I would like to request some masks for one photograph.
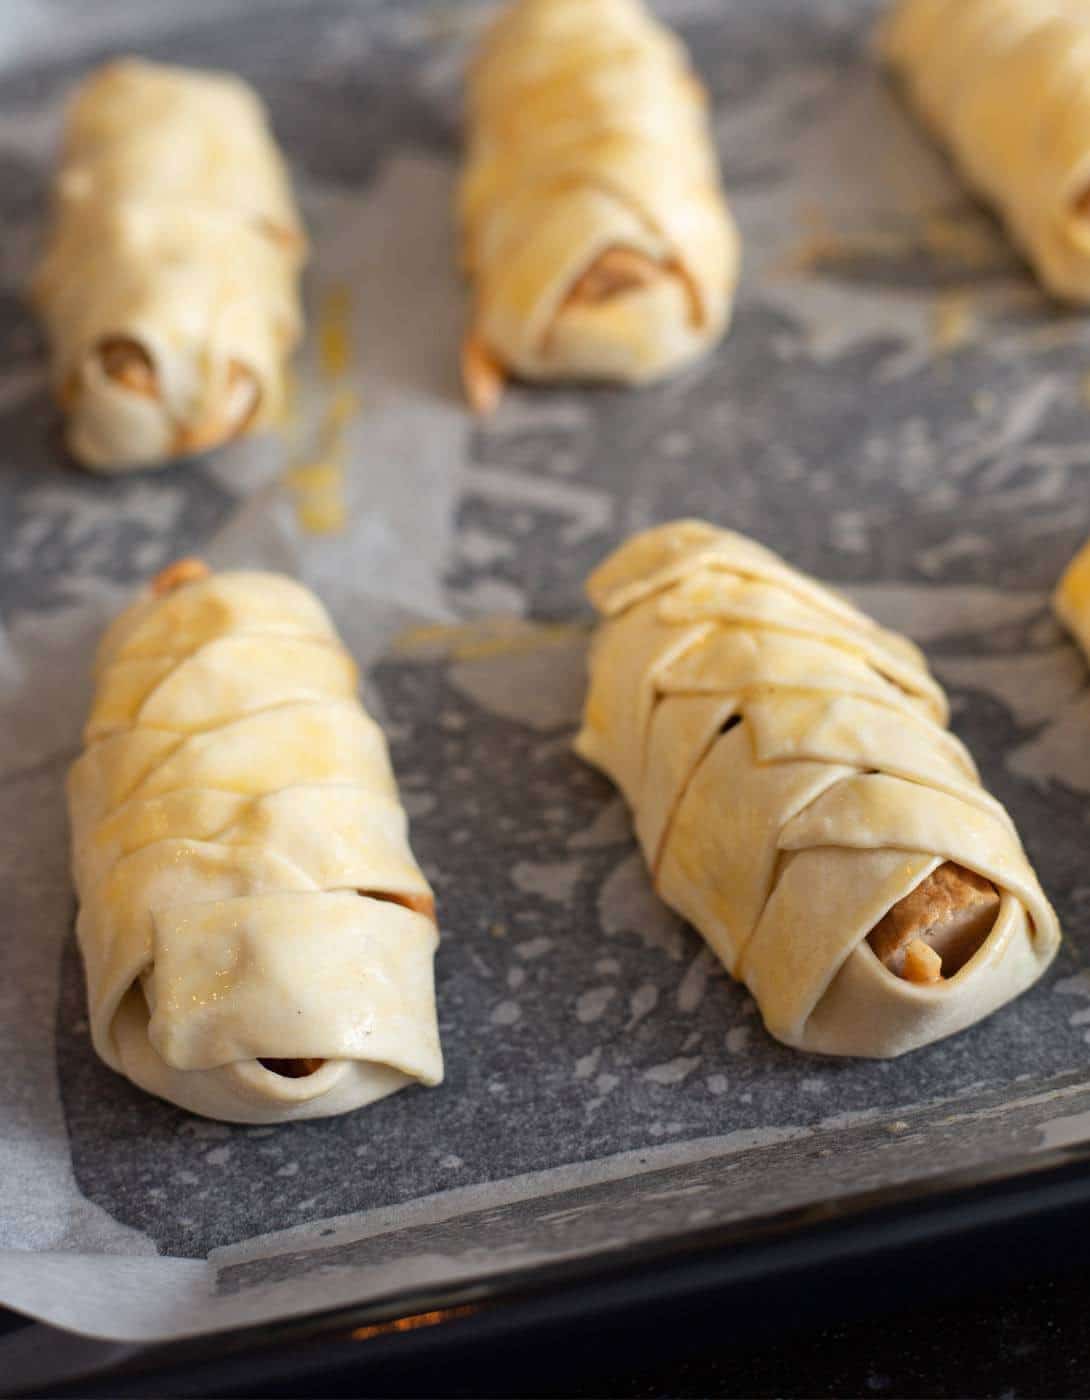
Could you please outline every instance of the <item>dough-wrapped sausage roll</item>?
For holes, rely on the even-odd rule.
[[[463,369],[470,400],[482,411],[493,406],[507,373],[532,379],[593,378],[636,384],[667,375],[712,347],[728,324],[738,264],[738,238],[723,196],[706,116],[706,98],[677,39],[654,20],[638,0],[516,0],[493,26],[472,69],[469,87],[470,150],[460,194],[463,258],[474,288],[475,314],[464,348]]]
[[[406,823],[382,732],[357,700],[355,668],[320,604],[303,586],[278,575],[244,572],[213,574],[189,560],[169,570],[110,626],[99,647],[95,695],[82,753],[68,777],[74,873],[81,905],[77,930],[86,970],[93,1043],[106,1063],[149,1091],[211,1118],[260,1123],[329,1115],[360,1107],[416,1080],[432,1086],[443,1078],[431,971],[437,935],[432,894],[409,849]]]
[[[94,73],[78,90],[68,114],[47,248],[34,280],[34,294],[50,339],[54,388],[66,415],[68,446],[80,463],[102,471],[117,471],[202,451],[274,420],[282,405],[285,359],[299,336],[298,274],[305,252],[304,235],[282,162],[257,95],[238,78],[128,60],[115,61]]]
[[[1057,616],[1075,639],[1086,656],[1090,661],[1090,541],[1079,552],[1067,567],[1053,596],[1053,606]]]
[[[1090,8],[1082,0],[897,0],[879,35],[879,47],[927,124],[952,153],[974,187],[996,206],[1044,285],[1060,297],[1082,301],[1090,298]]]
[[[881,629],[841,598],[748,539],[698,522],[678,522],[636,536],[602,564],[589,581],[590,598],[604,618],[591,650],[589,694],[577,749],[616,781],[634,811],[637,831],[659,895],[701,932],[731,974],[747,983],[773,1036],[800,1049],[836,1054],[890,1057],[960,1030],[1027,988],[1058,950],[1059,928],[1004,809],[982,789],[970,756],[947,728],[946,699],[911,642]]]

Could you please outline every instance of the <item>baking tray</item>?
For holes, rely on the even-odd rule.
[[[968,1295],[1061,1276],[1072,1268],[1071,1245],[1090,1224],[1090,1148],[1084,1143],[967,1172],[947,1172],[907,1188],[888,1188],[551,1266],[507,1275],[474,1286],[424,1292],[138,1352],[118,1363],[107,1346],[28,1327],[8,1368],[4,1393],[124,1397],[129,1395],[466,1394],[562,1393],[613,1370],[627,1373],[698,1346],[790,1345],[797,1330],[854,1320],[895,1327],[922,1301],[940,1319]]]
[[[492,424],[474,426],[458,404],[455,365],[461,314],[449,228],[464,57],[487,8],[465,4],[208,4],[193,10],[119,3],[105,15],[39,7],[9,33],[0,90],[0,156],[12,170],[0,196],[12,232],[4,251],[0,593],[11,637],[39,644],[53,690],[94,636],[88,619],[179,552],[286,567],[318,586],[367,671],[368,697],[386,723],[420,854],[440,893],[445,934],[438,970],[448,1081],[435,1095],[410,1090],[357,1116],[271,1132],[200,1123],[111,1076],[90,1054],[67,884],[59,786],[86,696],[46,703],[33,685],[8,705],[0,800],[17,843],[4,854],[12,927],[56,940],[36,1035],[2,1046],[12,1067],[53,1045],[56,1083],[28,1109],[33,1141],[64,1142],[59,1158],[33,1158],[35,1187],[64,1190],[65,1230],[7,1212],[27,1276],[89,1253],[95,1279],[135,1278],[159,1256],[190,1278],[206,1267],[226,1327],[263,1308],[278,1328],[366,1328],[488,1299],[496,1306],[448,1320],[459,1329],[531,1314],[584,1278],[625,1291],[726,1284],[734,1268],[783,1273],[787,1240],[812,1259],[838,1239],[887,1244],[881,1221],[922,1222],[924,1202],[948,1235],[974,1203],[997,1203],[979,1227],[1083,1189],[1078,1163],[1090,1129],[1085,1072],[1090,983],[1081,967],[1090,918],[1086,852],[1090,701],[1083,662],[1049,618],[1047,590],[1090,528],[1084,384],[1090,338],[1082,318],[1053,309],[876,72],[867,47],[875,8],[852,0],[676,0],[659,8],[689,39],[710,92],[729,193],[746,241],[746,268],[731,336],[707,363],[648,392],[513,389]],[[747,996],[651,894],[619,799],[569,752],[582,686],[585,571],[631,530],[684,513],[746,529],[922,641],[955,702],[955,725],[1017,821],[1068,936],[1057,966],[1033,993],[970,1032],[891,1064],[804,1059],[766,1039]],[[38,240],[61,95],[91,63],[126,48],[171,61],[234,67],[262,90],[292,164],[317,252],[307,286],[313,326],[334,276],[359,290],[361,416],[347,485],[352,521],[346,536],[319,540],[299,531],[281,449],[262,443],[180,468],[108,482],[77,475],[59,456],[38,333],[19,296]],[[67,1326],[66,1291],[39,1286],[18,1305]],[[226,1345],[192,1340],[187,1356]]]

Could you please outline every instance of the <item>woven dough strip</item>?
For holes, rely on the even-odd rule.
[[[637,384],[667,375],[711,348],[727,327],[738,268],[738,238],[723,197],[706,115],[706,99],[677,40],[637,0],[516,0],[493,25],[473,66],[469,86],[469,157],[460,192],[463,257],[474,291],[475,313],[464,351],[464,375],[470,398],[483,411],[493,406],[509,373],[533,379],[590,378]]]
[[[51,230],[32,288],[51,342],[53,384],[67,418],[67,443],[78,461],[100,471],[115,471],[165,461],[209,448],[276,419],[282,404],[285,361],[301,330],[297,283],[306,243],[285,170],[257,96],[244,82],[227,75],[201,73],[128,59],[102,67],[79,88],[68,112],[60,171],[55,181]]]
[[[996,206],[1045,286],[1058,296],[1079,301],[1090,299],[1090,25],[1090,7],[1082,0],[897,0],[879,36],[880,49],[927,125],[949,149],[975,188]]]
[[[981,788],[972,760],[946,726],[947,701],[911,642],[884,631],[845,601],[750,540],[699,522],[683,520],[632,538],[592,574],[587,591],[603,619],[591,650],[589,693],[577,750],[615,780],[633,809],[639,838],[659,896],[698,928],[730,973],[750,987],[771,1033],[790,1046],[833,1054],[892,1057],[966,1027],[1026,989],[1057,952],[1060,930],[1004,809]]]
[[[409,849],[406,823],[382,732],[357,701],[355,668],[318,601],[302,586],[277,575],[241,572],[212,575],[191,560],[173,568],[111,625],[99,646],[94,704],[68,787],[75,880],[81,903],[77,931],[85,965],[93,1043],[107,1064],[150,1092],[212,1118],[261,1123],[333,1114],[360,1107],[416,1080],[431,1086],[443,1078],[431,971],[437,937],[432,894]]]

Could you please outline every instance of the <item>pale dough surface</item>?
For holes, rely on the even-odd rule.
[[[1004,808],[983,790],[969,754],[949,731],[947,701],[913,644],[880,628],[843,599],[751,540],[694,520],[655,528],[628,541],[591,576],[587,591],[603,619],[591,648],[589,691],[577,750],[616,781],[633,809],[638,834],[659,895],[701,932],[730,973],[748,985],[772,1034],[791,1046],[825,1053],[891,1057],[962,1029],[1026,989],[1045,970],[1059,946],[1059,928]],[[996,923],[977,953],[949,979],[930,985],[910,984],[885,968],[866,939],[888,910],[948,860],[991,880],[1001,897]]]
[[[72,453],[88,467],[109,471],[170,459],[204,426],[230,414],[233,374],[244,371],[259,395],[251,427],[273,422],[282,405],[285,359],[301,331],[297,281],[306,243],[284,167],[258,97],[240,78],[125,59],[98,69],[77,91],[68,112],[47,247],[34,279],[34,292],[50,338],[54,384],[68,415],[67,436]],[[141,392],[116,381],[104,369],[99,347],[116,339],[137,344],[149,358],[157,380],[155,393]]]
[[[1090,3],[1086,0],[896,0],[879,34],[879,48],[928,126],[947,147],[976,189],[995,205],[1044,284],[1059,296],[1079,301],[1090,300],[1090,213],[1077,207],[1090,188]]]
[[[515,0],[490,30],[469,75],[469,153],[460,193],[463,257],[474,288],[475,312],[472,334],[504,369],[534,379],[585,377],[640,383],[667,374],[709,349],[727,328],[737,273],[739,239],[724,199],[706,115],[707,101],[679,41],[636,0]],[[658,266],[651,281],[593,304],[567,300],[576,283],[611,249],[632,250]]]
[[[93,1042],[102,1059],[143,1087],[199,1113],[248,1123],[321,1116],[361,1106],[412,1081],[435,1084],[443,1077],[431,970],[437,939],[428,886],[413,857],[384,737],[356,698],[356,671],[319,602],[304,587],[280,575],[222,573],[134,603],[108,628],[98,651],[95,701],[68,785],[75,879],[81,903],[77,929],[85,964]],[[325,1059],[315,1074],[293,1079],[269,1071],[259,1059]]]

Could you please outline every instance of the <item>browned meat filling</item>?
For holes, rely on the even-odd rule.
[[[600,305],[613,298],[645,287],[661,277],[675,278],[680,282],[687,296],[690,321],[699,326],[703,319],[703,306],[697,289],[686,269],[674,259],[660,261],[634,249],[618,246],[604,251],[569,290],[562,307]]]
[[[641,252],[623,247],[613,247],[602,253],[573,285],[568,293],[565,304],[598,304],[617,296],[649,284],[664,271],[663,265]]]
[[[360,895],[370,898],[399,905],[412,911],[421,914],[434,921],[435,915],[435,906],[433,896],[421,894],[411,895],[390,893],[385,891],[365,890],[358,890]]]
[[[136,341],[122,336],[104,340],[98,344],[98,353],[104,370],[110,378],[132,392],[151,398],[158,398],[158,385],[155,367],[149,353]]]
[[[326,1061],[320,1058],[277,1059],[271,1058],[262,1058],[258,1062],[272,1072],[283,1077],[292,1078],[304,1078],[318,1071]]]
[[[981,947],[993,927],[1001,898],[991,882],[958,864],[949,861],[938,868],[891,909],[868,935],[869,944],[888,970],[908,981],[924,984],[954,976]]]

